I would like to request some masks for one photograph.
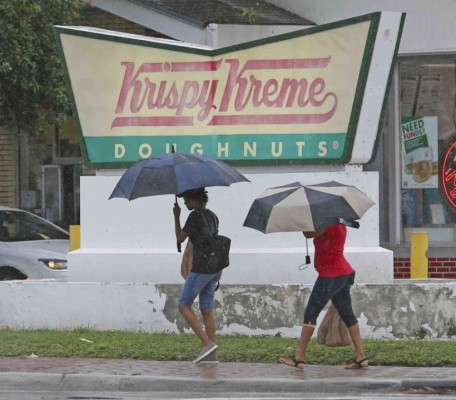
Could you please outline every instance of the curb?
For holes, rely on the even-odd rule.
[[[415,379],[410,378],[402,380],[402,388],[419,388],[426,387],[439,389],[437,388],[447,388],[456,389],[456,379]]]
[[[362,378],[346,379],[317,379],[307,380],[258,378],[252,379],[216,379],[152,376],[136,376],[93,374],[79,374],[6,372],[0,374],[0,389],[4,390],[21,388],[25,390],[60,391],[82,390],[87,391],[163,392],[167,391],[193,393],[209,392],[214,393],[220,392],[227,393],[245,393],[249,392],[262,393],[268,392],[283,393],[347,393],[355,391],[360,392],[398,392],[403,386],[402,381],[398,379],[366,379]]]
[[[333,378],[301,380],[291,379],[251,378],[247,379],[235,378],[214,379],[187,377],[168,377],[148,375],[144,376],[136,376],[105,374],[90,374],[74,373],[70,374],[31,372],[1,372],[0,377],[0,390],[17,390],[21,388],[25,390],[60,391],[97,391],[152,392],[175,392],[198,393],[204,392],[217,393],[246,393],[250,392],[261,393],[319,393],[340,394],[358,392],[397,393],[405,389],[418,389],[422,388],[443,389],[456,389],[456,379],[402,379],[382,378],[376,379],[359,377],[355,378]]]

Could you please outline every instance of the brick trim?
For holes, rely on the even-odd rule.
[[[428,258],[428,278],[441,279],[456,279],[456,258],[442,257],[444,258]],[[410,273],[411,263],[410,258],[394,258],[394,279],[410,279]]]

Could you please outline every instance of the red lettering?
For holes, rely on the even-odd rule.
[[[413,132],[409,132],[404,134],[404,139],[411,139],[417,137],[417,134],[414,130]]]
[[[454,170],[452,171],[446,176],[445,177],[445,181],[447,182],[451,180],[452,178],[453,180],[453,182],[456,187],[456,170]]]
[[[318,77],[309,80],[305,78],[284,78],[280,81],[274,78],[264,79],[264,71],[260,77],[254,72],[260,70],[317,69],[326,68],[330,61],[330,57],[322,58],[274,60],[249,60],[241,67],[239,59],[232,59],[204,62],[143,63],[136,70],[134,62],[122,62],[125,71],[115,111],[118,115],[112,123],[113,127],[128,126],[131,122],[141,127],[153,123],[162,122],[169,126],[192,124],[192,110],[197,109],[196,117],[198,121],[205,121],[213,110],[218,110],[217,114],[210,119],[209,124],[234,124],[321,123],[331,119],[337,109],[338,99],[335,93],[327,90],[324,78]],[[220,83],[219,79],[180,79],[199,72],[216,71],[224,64],[229,68],[219,105],[214,103]],[[301,109],[300,113],[288,115],[284,114],[279,115],[268,113],[271,108],[277,109],[284,108]],[[164,72],[181,75],[174,80],[158,80],[153,78]],[[254,116],[241,114],[248,108],[257,108],[259,113]],[[168,110],[167,114],[157,115],[155,110]],[[306,113],[305,108],[312,105],[312,113]],[[137,116],[138,113],[146,114],[149,109],[151,115]],[[231,110],[235,111],[240,115],[229,115]],[[171,110],[174,116],[168,114]]]
[[[268,107],[272,107],[276,105],[278,95],[274,99],[273,96],[275,96],[279,89],[279,85],[277,80],[275,79],[270,79],[265,83],[263,93],[263,103]]]
[[[294,105],[296,96],[298,92],[303,93],[307,91],[308,84],[306,79],[299,80],[286,78],[284,79],[282,87],[278,98],[277,107],[283,107],[283,104],[286,97],[287,93],[289,93],[287,98],[286,107],[289,108]]]

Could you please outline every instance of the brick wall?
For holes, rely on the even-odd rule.
[[[15,191],[16,185],[15,158],[15,138],[12,133],[9,132],[5,129],[0,129],[0,205],[12,207],[16,207],[16,195]]]
[[[456,279],[456,258],[428,258],[428,278],[445,279]],[[410,274],[411,262],[409,258],[394,258],[394,279],[410,279]]]

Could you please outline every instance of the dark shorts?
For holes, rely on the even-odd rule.
[[[341,318],[348,327],[355,325],[358,321],[353,312],[351,303],[350,288],[353,285],[355,276],[355,271],[351,274],[335,277],[318,277],[311,294],[304,314],[304,324],[316,325],[318,317],[320,313],[331,299]]]

